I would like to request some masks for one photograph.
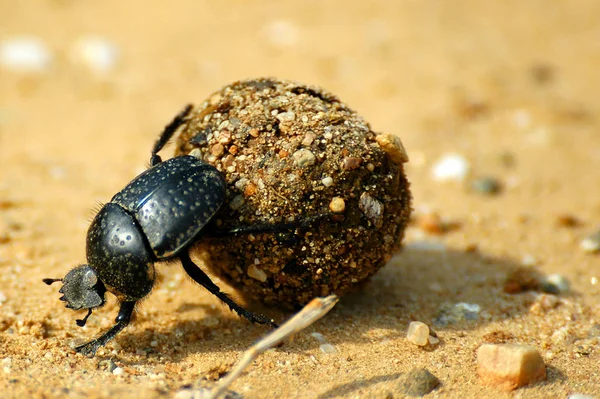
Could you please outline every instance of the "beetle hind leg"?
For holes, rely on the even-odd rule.
[[[185,122],[186,118],[191,111],[193,107],[191,104],[187,104],[183,110],[178,114],[174,118],[165,128],[154,145],[151,154],[150,164],[153,166],[157,164],[162,162],[162,160],[158,153],[167,143],[171,139],[173,135],[180,126]]]
[[[210,292],[226,304],[227,304],[230,309],[251,322],[259,324],[265,324],[276,329],[278,326],[274,321],[262,315],[253,313],[237,303],[223,292],[220,289],[190,258],[188,253],[185,249],[179,256],[183,267],[187,274],[195,281],[204,287]]]

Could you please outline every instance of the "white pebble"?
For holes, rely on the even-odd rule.
[[[559,293],[563,293],[568,292],[570,288],[570,284],[567,278],[559,274],[551,274],[546,277],[545,282],[552,285],[552,286],[556,287]]]
[[[277,119],[278,119],[282,122],[290,122],[294,121],[295,117],[295,113],[291,111],[287,111],[289,112],[283,112],[276,115]]]
[[[330,354],[337,353],[337,349],[332,345],[328,343],[320,345],[320,350],[324,353]]]
[[[321,182],[326,187],[331,187],[329,186],[333,185],[333,178],[332,178],[328,176],[324,178],[323,178]]]
[[[588,395],[582,394],[572,394],[567,397],[567,399],[596,399],[596,397]]]
[[[101,75],[112,72],[115,68],[119,59],[119,50],[116,45],[104,38],[97,36],[84,36],[75,41],[72,46],[70,54],[74,62],[80,63],[94,73]]]
[[[481,309],[480,305],[476,304],[473,304],[461,302],[455,305],[455,309],[463,314],[464,314],[464,318],[468,320],[476,320],[478,317],[479,312],[480,314]]]
[[[298,166],[303,167],[314,165],[316,161],[316,157],[315,156],[310,150],[306,149],[300,149],[293,154],[293,157],[295,161]]]
[[[17,72],[34,73],[38,73],[45,72],[49,67],[52,61],[52,56],[48,48],[40,39],[33,37],[24,37],[17,37],[3,41],[0,45],[0,64],[7,69]]]
[[[125,372],[124,371],[121,367],[117,367],[112,371],[113,375],[121,375]]]
[[[435,337],[430,335],[428,338],[428,343],[433,346],[438,345],[440,342],[439,338]]]
[[[428,326],[424,323],[419,321],[414,321],[410,323],[407,334],[407,339],[412,343],[419,346],[426,346],[429,341],[429,336],[430,330]]]
[[[457,181],[464,180],[468,173],[470,168],[468,161],[463,156],[456,154],[447,154],[437,161],[433,167],[432,172],[434,179],[438,181],[442,181],[457,180]]]
[[[261,282],[265,282],[266,281],[268,276],[267,275],[264,271],[258,268],[255,264],[249,266],[247,272],[248,276],[252,278]]]
[[[580,246],[585,252],[592,253],[600,251],[600,231],[598,231],[582,240],[580,244]]]

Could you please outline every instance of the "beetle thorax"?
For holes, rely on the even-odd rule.
[[[108,203],[97,214],[90,226],[87,237],[87,257],[89,265],[96,271],[100,279],[111,293],[124,300],[137,300],[143,298],[151,291],[155,278],[154,265],[155,258],[147,243],[145,236],[133,217],[119,205],[112,203]]]

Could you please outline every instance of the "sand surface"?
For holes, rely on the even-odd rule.
[[[147,166],[151,145],[162,128],[186,102],[199,102],[226,83],[252,77],[271,76],[324,86],[364,116],[376,130],[400,136],[411,159],[406,168],[414,198],[415,218],[434,211],[453,229],[436,235],[417,221],[408,228],[404,248],[361,292],[343,299],[330,314],[286,345],[259,357],[231,389],[247,398],[369,398],[402,397],[397,378],[413,368],[428,368],[442,383],[428,398],[565,398],[574,393],[600,396],[600,344],[592,326],[600,322],[600,257],[582,251],[580,241],[597,230],[600,220],[600,121],[600,3],[594,0],[548,1],[235,1],[6,1],[0,1],[0,42],[22,35],[38,37],[53,57],[42,72],[25,73],[0,66],[0,397],[108,397],[115,398],[170,397],[199,378],[215,379],[268,329],[240,320],[208,293],[191,282],[177,264],[160,266],[161,282],[139,308],[136,321],[91,360],[71,349],[110,327],[118,310],[113,298],[80,329],[74,321],[84,315],[64,308],[56,287],[42,284],[42,277],[62,277],[70,268],[85,261],[85,235],[96,204],[104,202]],[[510,393],[484,386],[478,377],[475,350],[489,340],[533,345],[547,364],[548,380]],[[524,263],[543,275],[559,274],[570,281],[570,291],[559,295],[556,306],[544,307],[538,292],[504,293],[505,277]],[[446,153],[456,153],[468,160],[472,177],[491,176],[502,182],[503,190],[495,196],[470,191],[469,180],[441,182],[432,177],[432,166]],[[91,70],[76,46],[92,34],[110,42],[119,50],[116,65],[100,72]],[[432,324],[442,342],[424,350],[406,341],[407,326],[412,319]],[[440,308],[462,302],[481,306],[476,319],[436,326]],[[312,332],[319,332],[335,349],[334,354],[322,351]],[[280,321],[289,313],[248,304]]]

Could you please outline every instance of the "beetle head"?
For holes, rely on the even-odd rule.
[[[91,313],[91,309],[103,306],[105,302],[104,296],[106,291],[106,287],[98,277],[97,273],[89,265],[85,264],[76,267],[67,273],[63,279],[43,279],[44,283],[49,285],[60,280],[63,284],[59,291],[63,296],[59,299],[68,303],[66,307],[74,310],[89,309],[88,315],[82,320],[77,320],[78,325],[83,326]]]

